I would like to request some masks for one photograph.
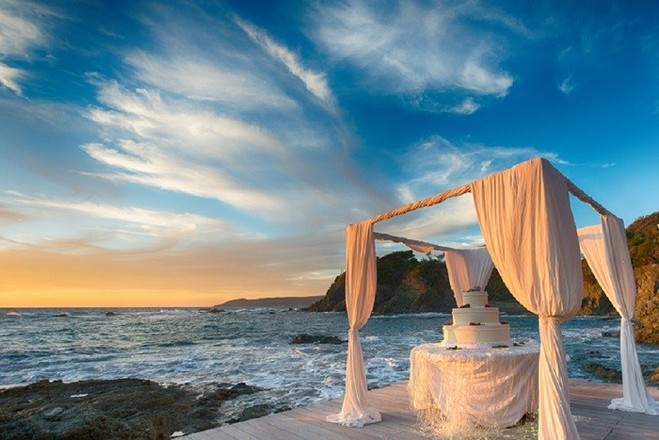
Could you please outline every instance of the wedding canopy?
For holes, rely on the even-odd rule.
[[[539,380],[539,439],[575,439],[579,438],[570,410],[567,378],[567,368],[560,323],[575,316],[581,304],[583,289],[578,236],[569,203],[568,192],[590,205],[605,218],[617,218],[578,188],[544,159],[536,158],[484,178],[400,207],[346,227],[346,309],[350,325],[344,402],[340,414],[328,416],[328,420],[350,426],[361,426],[380,421],[379,411],[368,407],[366,379],[358,330],[367,322],[373,307],[377,280],[373,224],[424,207],[435,205],[448,199],[471,192],[488,253],[506,285],[517,300],[530,311],[539,316],[540,341]],[[416,242],[420,250],[427,249],[428,243]],[[625,245],[617,247],[615,252],[624,253]],[[455,281],[455,286],[461,286],[462,281]]]

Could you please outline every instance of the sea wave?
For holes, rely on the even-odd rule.
[[[199,385],[215,382],[248,383],[268,391],[244,397],[248,403],[261,404],[276,402],[278,407],[302,405],[342,396],[345,378],[346,344],[289,344],[294,336],[303,333],[332,336],[345,340],[348,330],[345,312],[311,313],[265,308],[257,310],[241,309],[218,313],[201,313],[199,309],[116,309],[116,316],[106,316],[108,309],[83,309],[67,310],[72,319],[54,318],[63,310],[29,309],[19,312],[24,319],[6,315],[10,311],[0,311],[3,318],[0,333],[4,348],[0,353],[0,386],[23,384],[45,379],[69,381],[131,377],[150,379],[162,383],[187,383]],[[374,316],[360,331],[369,387],[379,387],[408,379],[409,352],[416,345],[441,341],[442,325],[448,315],[439,313]],[[568,366],[571,377],[595,378],[581,367],[584,362],[595,360],[613,368],[620,366],[619,338],[601,337],[602,332],[616,329],[619,322],[588,317],[562,323],[566,351],[572,359]],[[532,315],[507,315],[514,337],[538,338],[538,319]],[[656,347],[639,345],[638,349],[641,365],[659,365],[659,351]],[[232,404],[238,410],[241,400]]]
[[[417,319],[433,318],[442,317],[446,317],[450,316],[450,313],[426,312],[421,313],[404,313],[396,314],[378,315],[374,315],[369,319],[398,319],[411,316]]]

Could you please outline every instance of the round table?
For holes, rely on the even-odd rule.
[[[483,427],[500,428],[513,426],[527,413],[533,413],[537,408],[538,368],[539,345],[535,340],[516,341],[516,346],[508,348],[470,349],[451,349],[438,344],[424,344],[416,347],[411,351],[410,358],[411,362],[409,387],[412,405],[421,419],[440,417],[444,423],[453,424],[458,427],[478,425]],[[430,424],[436,424],[437,420],[424,420]]]

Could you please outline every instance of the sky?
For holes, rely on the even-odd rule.
[[[344,226],[536,157],[545,157],[574,183],[628,223],[659,209],[659,3],[642,1],[366,1],[115,1],[109,2],[0,0],[0,307],[95,306],[208,306],[241,297],[322,295],[344,267]],[[460,248],[483,244],[471,199],[469,195],[376,225],[375,230]],[[593,225],[599,217],[577,200],[572,204],[577,226]],[[379,255],[401,248],[378,243]]]

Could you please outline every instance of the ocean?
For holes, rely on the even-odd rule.
[[[336,336],[347,340],[347,321],[344,313],[313,313],[284,309],[242,309],[215,313],[193,308],[175,309],[112,309],[117,315],[105,316],[110,309],[34,309],[0,310],[0,387],[22,385],[45,379],[69,382],[91,379],[142,378],[165,384],[175,383],[199,386],[212,382],[246,383],[266,390],[227,402],[222,415],[228,420],[244,407],[264,403],[274,408],[292,408],[343,396],[347,345],[314,344],[296,345],[289,343],[299,333]],[[443,323],[449,318],[448,314],[429,313],[380,316],[373,316],[361,332],[369,388],[380,387],[408,379],[409,352],[415,345],[441,341]],[[602,332],[618,330],[619,318],[578,317],[562,324],[566,352],[569,356],[568,369],[571,377],[600,381],[584,369],[585,362],[596,362],[608,367],[620,369],[619,338],[602,336]],[[501,315],[510,324],[513,338],[538,338],[537,317]],[[653,368],[659,366],[659,346],[638,344],[640,364]]]

